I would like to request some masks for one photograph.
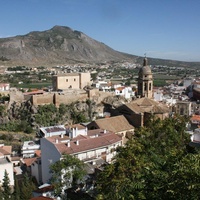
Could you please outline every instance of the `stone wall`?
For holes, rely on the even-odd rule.
[[[11,104],[14,102],[23,102],[29,100],[31,101],[34,106],[49,104],[54,104],[58,107],[61,103],[65,104],[69,104],[75,101],[84,101],[89,98],[92,100],[94,100],[96,103],[97,104],[101,103],[103,99],[109,96],[113,96],[113,94],[108,92],[106,92],[98,91],[98,89],[94,89],[87,91],[79,89],[69,89],[64,92],[59,92],[61,93],[55,92],[47,92],[43,94],[33,95],[28,95],[24,96],[22,92],[18,91],[15,91],[9,92],[10,96],[10,100],[9,104]]]
[[[84,100],[88,99],[88,95],[85,91],[84,93],[67,93],[63,94],[55,93],[54,96],[54,102],[57,107],[62,103],[65,104],[69,104],[75,101],[86,101]]]
[[[54,104],[54,93],[43,93],[45,94],[36,95],[32,95],[31,100],[32,104],[35,106],[49,104]]]

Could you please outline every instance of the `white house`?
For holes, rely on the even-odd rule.
[[[155,91],[153,96],[155,101],[161,102],[162,100],[163,102],[163,92],[164,91],[158,90],[156,91]]]
[[[117,87],[115,90],[115,95],[119,96],[123,96],[127,99],[132,98],[130,97],[135,96],[135,92],[133,91],[131,87],[130,87],[120,86],[122,87]]]
[[[41,149],[42,155],[41,153],[42,173],[42,182],[45,183],[49,181],[51,177],[49,170],[50,165],[61,159],[63,154],[67,154],[72,155],[78,158],[86,163],[89,162],[93,162],[99,159],[103,159],[107,162],[111,162],[112,158],[116,154],[115,150],[117,147],[122,145],[122,137],[112,132],[107,131],[100,129],[96,129],[94,130],[88,130],[86,135],[84,131],[84,135],[78,134],[78,130],[74,130],[74,133],[69,136],[64,135],[47,137],[48,138],[41,138]]]
[[[66,129],[64,125],[56,125],[58,126],[43,127],[40,128],[38,134],[40,137],[49,137],[57,135],[63,135],[61,134],[65,135],[66,133]]]
[[[194,132],[191,137],[191,141],[195,143],[199,143],[200,145],[200,128],[198,128],[194,130]]]
[[[39,149],[40,149],[40,145],[35,143],[34,141],[25,141],[22,147],[21,151],[23,158],[30,158],[35,156],[35,151]]]
[[[8,83],[0,83],[0,91],[9,91],[10,87],[10,84]]]
[[[11,158],[11,151],[12,147],[10,146],[4,146],[4,144],[0,144],[0,186],[3,182],[4,177],[5,173],[5,170],[8,174],[8,176],[10,181],[10,185],[13,186],[14,186],[14,178],[13,165],[10,158]]]

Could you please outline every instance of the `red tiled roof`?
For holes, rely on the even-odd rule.
[[[37,157],[41,157],[41,150],[35,150],[35,153]]]
[[[200,121],[200,115],[194,115],[189,119],[192,121]]]
[[[70,147],[68,147],[66,143],[62,143],[58,142],[59,143],[54,143],[55,146],[61,154],[63,153],[72,154],[98,148],[105,146],[107,146],[113,144],[122,140],[122,137],[116,134],[112,133],[105,133],[100,136],[94,137],[93,138],[82,136],[74,138],[71,142],[70,140]],[[76,143],[77,139],[79,143],[79,144]],[[47,138],[45,139],[50,139],[48,138]]]
[[[127,131],[135,128],[131,125],[129,123],[126,118],[122,115],[121,115],[119,116],[118,116],[107,118],[98,119],[93,122],[91,122],[91,124],[94,123],[101,129],[112,131],[112,132],[117,133],[124,131]]]
[[[12,146],[0,146],[0,153],[4,155],[10,155],[12,150]]]
[[[119,87],[115,89],[121,91],[126,88],[124,87]]]
[[[24,161],[26,165],[27,166],[31,166],[37,159],[37,157],[33,157],[35,158],[28,158],[24,159]]]

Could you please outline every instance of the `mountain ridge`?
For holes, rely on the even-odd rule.
[[[23,35],[19,35],[7,38],[0,38],[0,65],[8,65],[6,66],[15,65],[40,66],[50,66],[70,64],[80,63],[93,64],[111,62],[119,62],[126,61],[134,63],[142,63],[142,57],[121,52],[115,50],[103,43],[91,38],[82,32],[74,30],[69,27],[65,26],[59,26],[57,25],[48,30],[42,31],[32,31],[27,34]],[[187,66],[200,66],[200,62],[188,62],[167,60],[163,59],[149,58],[149,63],[153,65],[160,64],[167,65],[168,62],[170,65]]]

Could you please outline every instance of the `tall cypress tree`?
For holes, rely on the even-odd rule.
[[[5,169],[4,175],[2,187],[3,189],[3,195],[4,199],[10,199],[11,197],[12,192],[11,194],[10,182],[7,171]]]
[[[12,196],[15,197],[13,199],[17,200],[21,200],[20,193],[20,189],[19,185],[18,180],[15,179],[15,183],[14,192]]]
[[[28,175],[27,172],[24,176],[24,177],[21,188],[21,199],[25,200],[29,200],[32,196],[32,192],[35,188],[35,187],[31,179]]]

